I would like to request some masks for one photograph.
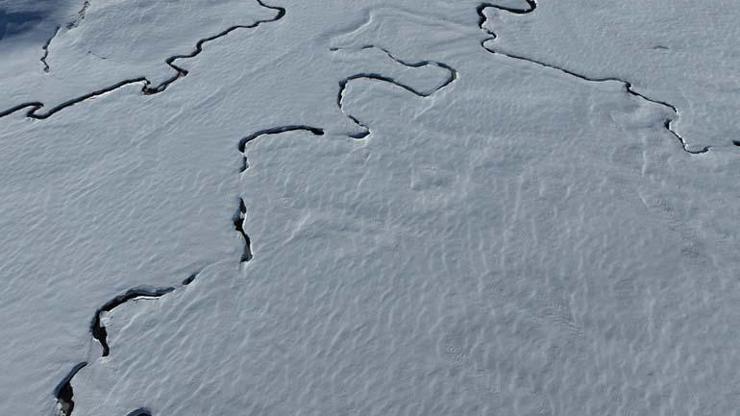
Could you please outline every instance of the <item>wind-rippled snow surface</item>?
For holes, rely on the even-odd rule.
[[[394,415],[740,415],[740,123],[739,3],[653,0],[643,2],[375,0],[162,0],[0,1],[0,278],[0,414],[57,416]]]

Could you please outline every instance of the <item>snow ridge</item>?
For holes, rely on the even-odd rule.
[[[69,22],[66,26],[67,29],[72,29],[78,27],[81,22],[85,19],[87,11],[90,5],[91,1],[89,0],[85,0],[80,10],[78,11],[77,16],[73,21]]]
[[[248,164],[246,152],[246,144],[254,140],[263,136],[275,135],[288,132],[297,131],[305,131],[317,136],[321,136],[325,134],[324,129],[303,125],[286,125],[258,131],[241,139],[238,144],[238,149],[242,156],[242,164],[240,170],[240,174],[244,173],[248,168]],[[240,262],[243,263],[250,261],[253,257],[250,238],[244,229],[244,224],[246,220],[246,205],[243,199],[239,197],[239,209],[235,214],[233,220],[234,227],[240,234],[244,241],[244,248]]]
[[[99,342],[102,348],[102,357],[110,356],[110,348],[107,342],[107,330],[102,321],[102,316],[104,312],[109,312],[128,301],[140,299],[153,299],[161,297],[175,290],[175,287],[157,288],[150,288],[141,287],[130,289],[122,294],[115,297],[97,309],[94,317],[91,323],[90,331],[93,338]],[[73,392],[71,381],[81,369],[88,365],[88,362],[81,362],[76,365],[62,380],[57,386],[54,391],[54,395],[57,401],[57,411],[60,416],[71,416],[74,407]],[[194,279],[196,275],[192,275],[189,279]],[[147,413],[138,413],[143,416]],[[187,284],[183,281],[183,285]]]
[[[303,125],[287,125],[261,130],[247,136],[241,139],[238,144],[238,150],[243,155],[242,164],[240,170],[240,174],[246,171],[248,167],[247,157],[245,152],[247,143],[264,135],[274,135],[294,131],[306,131],[318,136],[324,135],[324,129]]]
[[[458,72],[448,65],[440,62],[424,60],[416,62],[410,62],[398,58],[385,49],[372,45],[357,48],[361,50],[375,48],[380,50],[397,63],[409,67],[416,68],[428,66],[435,66],[445,69],[448,73],[448,77],[441,85],[430,91],[421,91],[397,81],[391,77],[375,73],[359,73],[343,79],[339,82],[340,89],[337,98],[337,104],[342,112],[366,131],[351,137],[362,138],[370,135],[370,129],[343,109],[343,100],[348,82],[359,79],[367,79],[391,83],[419,97],[428,97],[450,84],[458,78]],[[162,297],[194,282],[201,272],[197,272],[184,279],[179,287],[168,287],[158,288],[138,287],[130,289],[124,293],[113,298],[97,309],[90,326],[91,336],[100,343],[102,350],[101,357],[110,356],[110,347],[107,341],[107,330],[102,321],[102,315],[129,301],[141,299],[154,299]],[[243,174],[248,168],[246,145],[257,138],[296,131],[304,131],[320,137],[325,134],[325,129],[299,124],[290,124],[257,131],[239,140],[237,147],[243,158],[239,173]],[[72,380],[89,362],[80,362],[63,379],[55,390],[54,394],[57,401],[58,416],[71,416],[74,406]],[[239,263],[246,263],[253,259],[251,240],[244,228],[247,208],[244,200],[239,197],[239,205],[232,219],[234,227],[244,240],[244,248]],[[145,77],[135,80],[125,80],[113,87],[87,94],[87,98],[93,97],[134,82],[145,82],[144,89],[150,88]],[[44,115],[34,113],[44,104],[31,103],[20,106],[19,108],[34,106],[27,116],[34,118],[46,118],[63,108],[53,109]],[[170,83],[188,72],[172,64],[173,61],[187,56],[181,55],[167,59],[172,68],[182,71],[172,79],[164,83],[162,89],[150,93],[160,92]],[[127,416],[152,416],[151,410],[142,407],[132,411]],[[198,42],[194,56],[201,51],[206,39]],[[284,14],[284,9],[280,8],[274,20],[281,18]],[[85,99],[75,99],[70,105]],[[331,51],[337,51],[341,48],[332,48]],[[228,33],[231,29],[221,33]]]
[[[49,48],[52,41],[56,36],[59,32],[60,28],[58,25],[57,27],[52,35],[46,42],[42,47],[43,55],[40,59],[44,67],[43,71],[47,73],[50,71],[50,67],[48,64],[47,60],[49,53]]]
[[[104,312],[109,312],[121,305],[132,300],[145,299],[154,299],[159,298],[176,290],[176,287],[155,288],[137,287],[126,291],[126,292],[113,298],[97,309],[90,328],[91,336],[100,343],[102,350],[101,356],[106,357],[110,355],[110,348],[107,342],[107,330],[102,321],[102,316]],[[88,362],[81,362],[74,367],[62,380],[57,386],[54,391],[54,396],[57,401],[57,411],[59,416],[71,416],[74,408],[73,391],[71,384],[72,379],[76,376],[78,372],[88,365]],[[144,416],[152,414],[147,410],[143,408],[135,410],[128,415]],[[197,277],[198,273],[195,273],[182,282],[182,286],[189,285]]]
[[[246,206],[243,199],[239,197],[239,208],[233,219],[233,223],[236,230],[242,237],[244,241],[244,246],[243,253],[240,259],[240,262],[243,263],[247,262],[253,258],[253,255],[251,249],[251,242],[250,238],[247,234],[244,229],[244,223],[246,219]]]
[[[72,378],[83,368],[89,363],[86,362],[81,362],[74,366],[72,370],[67,374],[57,386],[54,391],[54,395],[57,400],[58,408],[58,414],[61,416],[70,416],[74,408],[73,391],[71,384]]]
[[[491,8],[519,15],[529,14],[535,11],[537,6],[536,0],[525,0],[527,4],[526,8],[519,9],[500,6],[489,3],[481,3],[476,9],[479,16],[479,28],[486,33],[490,37],[481,41],[481,46],[492,54],[496,54],[511,59],[528,62],[543,68],[551,69],[587,82],[616,82],[622,84],[626,93],[639,98],[643,100],[669,109],[675,115],[672,117],[667,117],[664,122],[665,129],[678,140],[685,152],[692,154],[700,154],[708,152],[712,146],[705,146],[699,149],[690,149],[685,139],[677,132],[673,129],[672,125],[679,115],[678,109],[673,104],[660,100],[649,97],[635,90],[631,82],[616,77],[596,78],[591,77],[551,64],[527,57],[508,53],[498,50],[487,44],[497,38],[496,33],[491,30],[486,28],[485,23],[489,20],[484,10]]]
[[[385,82],[392,84],[420,97],[427,97],[432,95],[448,86],[458,78],[458,74],[456,70],[448,65],[441,62],[425,60],[414,62],[405,61],[396,57],[384,48],[373,45],[367,45],[357,48],[357,50],[376,49],[380,50],[395,62],[407,67],[418,68],[428,66],[436,66],[445,69],[449,74],[444,83],[432,91],[428,92],[419,91],[390,77],[375,73],[359,73],[343,79],[339,82],[339,89],[336,102],[341,111],[356,124],[364,130],[362,132],[350,134],[350,138],[361,139],[366,137],[371,134],[370,128],[354,116],[345,111],[343,107],[343,100],[349,82],[356,80],[363,79]],[[347,48],[330,48],[334,52]]]
[[[113,298],[97,309],[90,327],[91,336],[99,342],[102,348],[101,356],[106,357],[110,355],[110,347],[107,341],[107,330],[102,321],[103,312],[109,312],[127,302],[142,299],[157,299],[175,291],[176,287],[153,288],[137,287],[128,290],[124,293]],[[74,408],[73,391],[71,380],[89,363],[85,361],[78,364],[66,375],[54,390],[54,396],[57,401],[58,416],[71,416]],[[238,148],[244,157],[244,168],[239,173],[246,171],[246,144],[251,141],[261,136],[278,134],[293,131],[307,131],[316,135],[324,135],[324,129],[300,125],[287,125],[259,131],[247,136],[239,141]],[[236,230],[242,237],[244,241],[244,250],[240,259],[241,263],[249,262],[253,257],[250,238],[244,229],[244,224],[246,217],[246,205],[243,199],[239,198],[239,207],[233,218],[233,223]],[[145,408],[139,408],[131,412],[126,416],[152,416],[151,410]],[[182,281],[178,288],[188,286],[196,280],[201,271],[192,274]]]
[[[105,357],[110,354],[110,349],[107,340],[107,331],[105,327],[102,323],[102,316],[104,312],[109,312],[122,304],[132,300],[143,299],[152,299],[160,297],[175,290],[174,286],[164,288],[133,288],[107,302],[97,310],[91,324],[91,335],[101,344],[102,350],[102,356]]]
[[[188,53],[172,56],[166,59],[165,63],[176,72],[173,76],[155,85],[144,76],[123,80],[110,86],[90,92],[62,103],[44,112],[39,111],[44,107],[44,103],[37,101],[23,103],[5,110],[0,111],[0,118],[4,117],[23,109],[28,109],[25,115],[30,118],[43,120],[64,109],[84,101],[107,93],[130,84],[142,83],[142,93],[146,95],[156,94],[162,92],[171,84],[188,74],[187,70],[174,64],[176,60],[193,58],[202,52],[204,44],[227,35],[237,29],[248,29],[255,28],[262,24],[277,21],[284,17],[286,10],[282,7],[268,5],[261,0],[256,0],[262,7],[274,10],[275,14],[272,18],[259,20],[249,25],[240,25],[232,26],[214,35],[199,40],[192,51]],[[41,61],[45,64],[45,72],[49,68],[45,61],[48,56],[48,43],[45,48],[45,54]]]

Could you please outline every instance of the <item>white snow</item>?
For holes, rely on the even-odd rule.
[[[0,39],[0,47],[17,50],[0,64],[0,111],[38,100],[41,111],[125,80],[146,79],[153,85],[176,73],[164,60],[193,52],[198,40],[245,25],[203,45],[201,54],[174,62],[189,73],[154,95],[142,94],[142,80],[63,108],[43,120],[25,116],[28,108],[0,117],[0,276],[4,277],[0,297],[0,408],[3,414],[41,415],[59,413],[55,390],[77,364],[87,362],[71,379],[75,416],[126,415],[138,409],[153,415],[460,415],[659,415],[732,415],[740,408],[740,336],[739,237],[740,197],[733,111],[740,102],[732,69],[740,62],[733,50],[735,6],[653,0],[637,4],[542,0],[534,12],[518,16],[489,6],[478,15],[476,1],[274,1],[281,12],[247,0],[197,2],[92,1],[75,28],[63,27],[49,45],[49,73],[40,62],[44,37],[18,34]],[[105,357],[90,328],[97,309],[131,288],[175,288],[159,298],[130,300],[102,315],[111,355]],[[242,221],[252,259],[239,263],[247,242],[234,226]],[[263,131],[241,153],[239,140]],[[666,119],[687,143],[687,150],[665,126]],[[525,1],[506,0],[495,5],[526,8]],[[628,93],[623,82],[649,99]],[[64,4],[75,14],[82,4]]]

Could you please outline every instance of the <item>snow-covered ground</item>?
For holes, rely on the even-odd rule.
[[[517,1],[264,0],[104,0],[31,3],[0,0],[0,115],[0,274],[3,284],[0,294],[0,408],[5,415],[71,415],[737,415],[740,408],[740,254],[737,250],[740,227],[740,129],[734,116],[740,110],[737,41],[740,3],[655,0],[643,2]]]

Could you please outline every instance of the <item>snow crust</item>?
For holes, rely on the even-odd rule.
[[[619,2],[543,1],[533,12],[517,14],[503,9],[527,9],[528,3],[511,0],[485,6],[473,1],[284,1],[274,4],[240,0],[189,2],[91,1],[80,20],[78,3],[57,3],[34,30],[16,31],[0,41],[13,55],[0,64],[0,110],[40,101],[40,112],[63,105],[45,120],[29,117],[26,108],[0,116],[0,277],[0,336],[0,406],[6,414],[141,415],[408,415],[595,415],[733,415],[740,407],[740,329],[738,149],[732,142],[737,124],[731,116],[740,99],[734,86],[734,6],[652,0],[637,6]],[[132,288],[173,289],[160,296],[135,298],[101,314],[111,354],[105,356],[90,327],[99,308]],[[186,74],[154,94],[141,91],[178,73],[165,60],[193,52],[200,40],[243,26],[206,42],[195,56],[174,61]],[[73,410],[59,404],[60,384],[72,369]],[[48,47],[48,73],[39,60],[49,27],[61,26]],[[63,103],[126,80],[134,81],[66,107]],[[624,82],[651,99],[627,91]]]

